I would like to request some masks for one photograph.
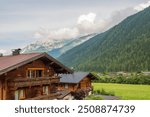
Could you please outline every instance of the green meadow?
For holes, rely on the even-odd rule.
[[[93,83],[94,89],[95,90],[99,90],[103,89],[107,92],[111,92],[110,91],[115,93],[115,96],[120,96],[122,100],[150,100],[150,85],[137,85],[125,84],[121,84],[105,83]]]

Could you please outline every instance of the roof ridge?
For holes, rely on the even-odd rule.
[[[40,53],[23,53],[16,55],[11,55],[13,54],[1,56],[2,57],[10,57],[14,56],[23,55],[36,54],[44,54],[46,52],[40,52],[42,53],[38,52]]]

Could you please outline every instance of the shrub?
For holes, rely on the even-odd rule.
[[[85,91],[81,89],[82,90],[78,90],[74,92],[71,92],[71,95],[74,96],[75,99],[78,100],[83,100],[84,99],[86,95]]]
[[[97,94],[101,94],[101,90],[97,90],[97,92],[96,90]]]

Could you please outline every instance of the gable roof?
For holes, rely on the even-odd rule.
[[[73,73],[73,71],[65,66],[55,59],[47,54],[48,53],[32,53],[28,54],[24,54],[16,55],[6,56],[0,57],[0,75],[1,75],[12,70],[24,65],[33,61],[38,60],[36,59],[41,59],[42,61],[47,62],[47,63],[55,68],[56,73]]]
[[[94,75],[88,72],[75,72],[72,74],[61,74],[60,83],[73,83],[77,84],[78,83],[83,79],[86,77],[88,77],[92,79],[92,80],[96,78]]]

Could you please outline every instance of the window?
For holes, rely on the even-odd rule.
[[[28,78],[34,78],[35,76],[35,71],[32,70],[28,70]]]
[[[20,100],[25,99],[25,90],[21,89],[17,90],[15,92],[15,100]]]
[[[68,89],[68,84],[65,84],[65,88]]]
[[[27,73],[27,77],[30,78],[34,78],[43,77],[44,69],[42,68],[28,68]]]
[[[35,71],[36,73],[36,77],[42,77],[43,71],[41,70],[37,70]]]
[[[48,90],[48,86],[43,86],[43,94],[49,95],[47,94],[49,94]]]

